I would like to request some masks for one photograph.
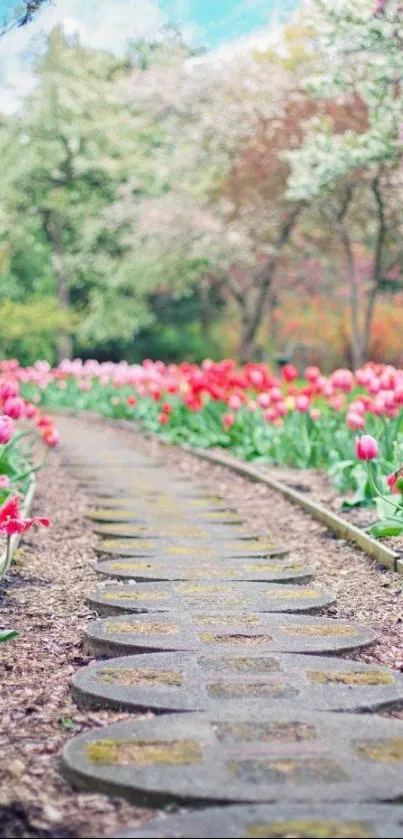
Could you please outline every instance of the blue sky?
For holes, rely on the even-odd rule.
[[[230,45],[230,49],[237,49],[237,43],[271,31],[277,24],[288,17],[300,5],[300,0],[53,0],[49,5],[45,5],[28,26],[10,31],[0,41],[0,110],[11,112],[16,109],[22,96],[30,91],[36,83],[29,68],[31,57],[41,49],[47,32],[56,25],[62,24],[67,31],[78,33],[82,42],[94,47],[108,49],[120,55],[124,52],[128,39],[151,36],[165,23],[172,22],[180,25],[188,39],[195,44],[213,50]],[[0,25],[8,15],[19,7],[17,0],[0,0]]]

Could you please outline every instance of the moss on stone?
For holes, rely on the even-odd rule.
[[[285,723],[279,722],[267,723],[251,722],[231,723],[214,723],[215,732],[217,738],[221,743],[244,742],[250,742],[254,741],[275,744],[282,744],[297,743],[305,741],[312,741],[317,739],[317,732],[314,726],[306,723],[296,722]]]
[[[309,680],[318,684],[344,684],[350,686],[366,686],[389,685],[394,683],[394,679],[392,675],[385,671],[375,671],[353,671],[349,672],[337,671],[309,671],[305,674]]]
[[[201,656],[198,660],[198,664],[202,670],[216,671],[214,670],[233,672],[243,672],[255,674],[261,674],[269,672],[280,672],[281,668],[278,661],[272,657],[231,657],[227,658],[219,657]]]
[[[102,596],[102,600],[107,602],[115,600],[126,601],[133,600],[137,601],[148,600],[152,601],[157,600],[167,600],[168,596],[165,592],[140,592],[122,591],[120,592],[104,592]]]
[[[126,560],[128,561],[113,561],[109,563],[110,570],[134,570],[132,571],[150,569],[154,567],[152,563],[148,561],[143,561],[143,562],[131,560],[132,561]]]
[[[220,616],[215,616],[209,615],[201,616],[197,616],[193,619],[195,624],[201,626],[222,627],[233,626],[234,624],[244,626],[259,625],[261,622],[259,617],[255,615],[240,615],[242,616],[236,615]]]
[[[184,682],[183,675],[175,671],[143,670],[132,668],[112,668],[105,667],[99,674],[100,681],[106,684],[128,686],[152,686],[156,685],[180,687]]]
[[[369,760],[381,763],[391,763],[403,761],[403,737],[392,737],[383,739],[363,741],[355,746],[355,750],[358,757],[365,760]]]
[[[215,547],[205,547],[199,548],[191,546],[172,546],[168,547],[165,547],[164,551],[168,554],[177,555],[199,555],[203,556],[208,555],[214,555],[217,553]]]
[[[283,626],[282,631],[287,634],[291,635],[317,637],[353,637],[357,635],[357,629],[354,627],[347,627],[335,623],[333,626],[320,624],[314,625]]]
[[[221,682],[207,684],[206,688],[208,695],[214,698],[243,698],[248,697],[255,698],[266,697],[287,699],[292,698],[298,695],[299,691],[283,683],[275,682],[257,682],[253,683]]]
[[[127,741],[99,740],[86,746],[86,757],[92,763],[99,765],[127,765],[146,766],[158,764],[181,765],[202,763],[202,752],[199,743],[195,740],[171,741]]]
[[[250,636],[244,635],[240,633],[238,634],[226,634],[204,633],[200,633],[200,640],[206,643],[224,644],[237,645],[237,644],[242,645],[254,646],[268,643],[274,641],[271,636],[262,634]]]
[[[291,836],[295,839],[373,839],[376,835],[371,828],[362,822],[348,822],[321,820],[302,820],[278,821],[265,824],[251,824],[247,826],[245,836],[249,839],[286,839]]]
[[[111,622],[105,624],[105,629],[106,633],[121,634],[125,633],[142,634],[176,634],[178,631],[178,626],[176,625],[159,622],[153,622],[145,623],[128,621],[116,623]]]
[[[318,592],[313,589],[305,589],[299,586],[297,591],[293,590],[292,591],[290,587],[275,591],[275,594],[269,591],[266,592],[267,597],[272,598],[275,596],[276,599],[284,600],[303,599],[312,599],[317,597]]]

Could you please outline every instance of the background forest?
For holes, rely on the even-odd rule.
[[[193,48],[176,28],[164,27],[153,38],[130,43],[124,58],[82,45],[77,38],[55,27],[35,65],[36,86],[14,114],[0,113],[0,307],[0,353],[29,364],[39,357],[53,362],[68,357],[137,361],[145,357],[173,360],[233,357],[246,360],[299,357],[328,369],[338,365],[358,366],[367,358],[403,364],[401,325],[403,318],[402,176],[403,134],[403,15],[399,0],[309,0],[267,45],[236,51],[224,57]]]

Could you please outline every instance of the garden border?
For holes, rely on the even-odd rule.
[[[297,505],[341,538],[354,543],[362,550],[383,565],[398,573],[403,574],[403,557],[399,554],[373,538],[356,526],[350,523],[313,500],[307,499],[304,495],[275,479],[267,477],[254,467],[223,454],[192,447],[187,444],[173,444],[157,433],[145,430],[135,423],[129,420],[109,418],[92,411],[82,411],[78,412],[68,409],[52,409],[51,413],[76,417],[82,417],[108,423],[113,426],[138,433],[151,440],[172,448],[178,448],[201,459],[226,468],[254,482],[263,484],[282,495],[285,499]]]

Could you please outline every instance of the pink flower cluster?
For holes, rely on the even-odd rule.
[[[14,422],[24,418],[33,422],[45,443],[50,446],[56,446],[59,441],[59,436],[52,419],[41,414],[38,408],[30,402],[22,398],[20,394],[20,382],[26,381],[26,370],[19,367],[18,362],[12,361],[1,361],[0,366],[0,444],[5,445],[10,441],[14,433],[15,427]],[[40,362],[44,367],[39,367],[40,375],[49,374],[50,366]]]

